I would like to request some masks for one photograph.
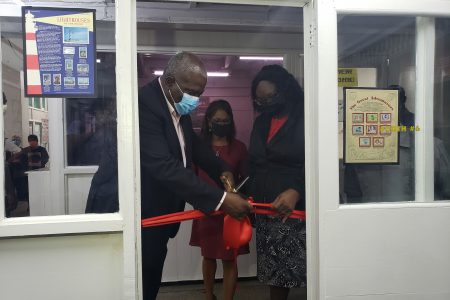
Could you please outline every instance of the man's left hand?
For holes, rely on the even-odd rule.
[[[296,190],[292,189],[288,189],[283,192],[276,198],[274,202],[272,202],[273,209],[277,211],[279,215],[283,218],[283,223],[287,220],[294,209],[296,204],[300,198],[300,195]]]

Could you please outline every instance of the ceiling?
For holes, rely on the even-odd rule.
[[[252,27],[251,30],[264,30],[264,28],[278,28],[289,31],[294,30],[298,32],[302,31],[302,8],[259,5],[238,5],[207,3],[164,1],[139,1],[137,4],[137,21],[142,24],[149,23],[176,24],[176,26],[195,25],[205,25],[220,26],[238,26],[245,31],[245,27]],[[64,7],[74,7],[96,9],[97,15],[97,20],[104,21],[114,21],[115,17],[115,9],[114,2],[110,0],[56,0],[50,1],[22,0],[24,5],[37,6]],[[0,16],[20,16],[20,10],[9,10],[11,14],[2,15],[2,5],[6,9],[14,6],[18,7],[14,0],[2,0],[0,4]]]
[[[241,32],[262,34],[267,33],[284,33],[303,34],[303,12],[301,8],[267,6],[255,5],[237,5],[174,1],[139,1],[137,10],[138,18],[137,28],[141,30],[149,29],[159,32],[189,31],[194,32]],[[395,16],[388,17],[378,16],[348,15],[339,15],[338,20],[338,27],[339,37],[338,42],[340,58],[360,52],[371,47],[378,42],[390,36],[398,34],[414,37],[415,31],[415,18]],[[114,0],[61,0],[47,1],[23,0],[24,4],[63,6],[77,6],[96,8],[97,12],[99,30],[108,28],[113,31],[114,9]],[[6,39],[16,47],[21,49],[21,22],[19,17],[1,17],[2,38]],[[2,0],[2,3],[9,2],[14,0]]]

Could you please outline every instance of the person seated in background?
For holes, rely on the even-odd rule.
[[[415,120],[414,113],[410,112],[406,107],[407,96],[403,87],[398,85],[392,85],[387,88],[398,90],[399,96],[399,121],[400,125],[407,126],[408,131],[399,133],[399,165],[346,165],[344,168],[344,193],[341,199],[341,203],[395,202],[406,201],[414,201],[415,197],[415,136],[416,132],[408,130],[410,126],[415,126]],[[450,160],[442,140],[434,137],[434,182],[435,200],[450,199]]]
[[[217,299],[213,292],[214,292],[215,275],[217,266],[216,259],[222,260],[223,270],[224,295],[222,299],[227,300],[233,299],[235,291],[238,272],[233,251],[232,249],[226,249],[223,239],[223,229],[224,215],[217,215],[193,221],[190,245],[200,247],[203,258],[203,277],[207,300]],[[241,181],[247,176],[247,161],[248,155],[246,147],[243,143],[235,138],[236,131],[231,106],[226,100],[218,100],[210,103],[206,111],[201,130],[201,138],[213,149],[216,156],[226,163],[233,174],[236,181]],[[206,172],[197,167],[199,177],[206,182],[212,185],[220,188],[215,181],[208,176]],[[249,253],[248,243],[247,245],[239,249],[238,254],[245,254]]]
[[[25,165],[27,170],[34,170],[44,168],[49,160],[49,156],[47,150],[43,147],[39,145],[38,137],[32,133],[28,138],[29,146],[23,149],[20,154],[23,165]]]
[[[45,147],[39,146],[38,139],[36,135],[32,134],[28,136],[29,146],[22,149],[22,151],[16,154],[13,158],[11,163],[13,170],[13,178],[17,193],[17,197],[19,201],[28,201],[28,178],[25,172],[38,169],[44,168],[49,160],[49,156]]]

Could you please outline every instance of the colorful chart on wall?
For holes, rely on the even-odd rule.
[[[27,97],[37,96],[46,97],[95,97],[96,63],[95,16],[95,10],[83,9],[39,7],[22,7],[22,17],[24,52],[24,90]]]
[[[399,120],[398,111],[398,91],[385,89],[363,88],[344,88],[344,164],[399,164],[399,134],[397,130]]]

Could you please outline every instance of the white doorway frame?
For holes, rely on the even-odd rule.
[[[395,1],[383,0],[366,1],[350,0],[313,0],[304,9],[305,26],[305,74],[305,96],[306,158],[306,182],[308,222],[309,229],[307,233],[308,255],[308,300],[327,299],[326,283],[327,277],[326,271],[327,253],[331,246],[327,244],[327,232],[331,213],[339,211],[388,208],[429,207],[450,207],[450,203],[404,203],[382,204],[366,204],[349,206],[339,205],[338,138],[338,97],[337,70],[338,66],[337,29],[337,14],[390,15],[401,15],[422,16],[417,19],[418,26],[416,64],[416,94],[427,99],[433,99],[433,70],[434,53],[430,47],[430,42],[434,46],[434,36],[429,34],[433,24],[432,19],[422,17],[450,16],[450,1],[399,0]],[[423,138],[417,140],[416,147],[420,149],[416,159],[417,167],[416,172],[425,172],[426,165],[432,163],[432,144],[427,144],[432,126],[429,126]],[[416,196],[417,201],[426,202],[432,191],[426,189],[432,179],[426,183],[422,176],[415,176],[418,178]],[[432,125],[429,105],[421,104],[416,108],[422,110],[417,119],[423,124]]]
[[[136,12],[136,0],[131,0],[126,3],[116,1],[116,34],[117,40],[121,40],[125,43],[118,44],[116,52],[117,58],[117,83],[118,81],[117,96],[118,116],[121,105],[125,105],[127,99],[137,99],[137,81],[137,69],[136,53],[146,51],[160,51],[164,48],[155,47],[146,47],[138,49],[137,45]],[[128,125],[133,129],[132,133],[133,138],[126,141],[133,142],[134,149],[129,145],[119,142],[123,139],[118,135],[119,154],[127,148],[133,155],[134,166],[128,166],[128,171],[138,175],[140,171],[139,160],[139,145],[137,107],[137,102],[133,102],[133,108],[129,107],[128,116],[133,115],[133,119]],[[124,227],[124,240],[129,239],[135,242],[135,250],[137,255],[134,259],[136,264],[132,267],[128,266],[125,271],[131,276],[133,271],[137,274],[136,283],[136,291],[137,299],[142,299],[142,288],[141,259],[142,255],[140,247],[141,243],[140,238],[141,234],[140,217],[135,215],[135,219],[134,238],[126,237],[126,232]],[[307,1],[297,1],[293,0],[277,1],[271,1],[267,0],[259,1],[242,1],[230,0],[216,1],[196,1],[200,2],[238,4],[303,7]],[[135,183],[138,188],[134,190],[135,200],[135,212],[140,213],[140,199],[139,190],[140,184],[139,179],[136,175]],[[211,53],[224,51],[208,49]],[[121,172],[119,168],[119,182],[121,182]],[[127,78],[133,78],[125,83],[120,80],[127,80]],[[119,199],[122,195],[119,188]],[[169,49],[165,48],[165,50],[173,51],[173,48]],[[128,254],[132,253],[131,249],[128,249]],[[184,50],[197,50],[199,49],[185,49]],[[134,258],[129,257],[129,262]],[[131,234],[130,228],[127,234]],[[131,226],[130,222],[127,226]]]

